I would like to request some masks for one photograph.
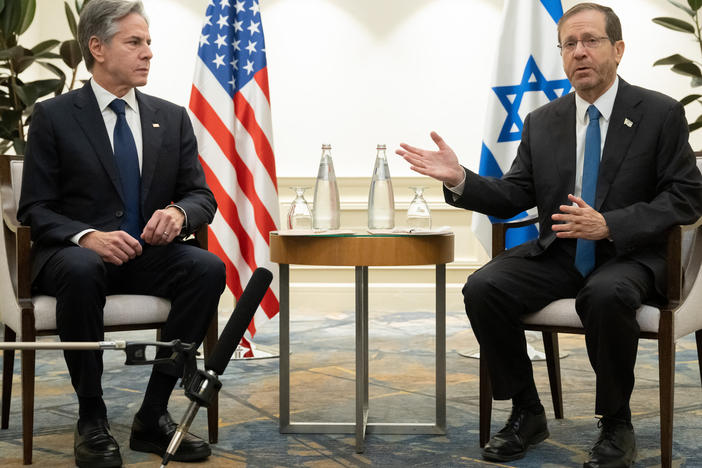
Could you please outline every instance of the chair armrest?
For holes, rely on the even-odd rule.
[[[702,263],[702,239],[695,238],[686,259],[683,259],[682,253],[683,243],[683,235],[688,232],[694,231],[698,231],[697,234],[702,235],[702,216],[695,223],[687,225],[677,225],[672,227],[668,230],[667,237],[666,268],[667,266],[667,288],[666,295],[669,303],[667,308],[673,308],[678,304],[684,300],[688,292],[685,288],[685,276],[690,276],[695,277],[699,274],[700,266]]]
[[[535,224],[538,220],[538,215],[529,215],[526,217],[515,220],[492,224],[492,253],[493,257],[505,250],[506,240],[506,234],[508,229],[523,227]]]
[[[200,247],[204,249],[204,250],[208,250],[208,224],[203,224],[194,232],[194,236],[198,242]]]
[[[2,228],[4,230],[5,250],[9,272],[16,298],[20,302],[26,299],[31,300],[31,269],[30,265],[31,233],[30,227],[21,225],[16,218],[16,209],[13,202],[6,203],[6,192],[3,187]]]

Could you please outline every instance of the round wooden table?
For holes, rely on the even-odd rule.
[[[445,335],[446,289],[446,264],[454,260],[454,233],[382,234],[304,234],[271,232],[270,237],[270,259],[280,265],[279,281],[280,376],[279,396],[281,433],[356,433],[356,452],[363,453],[365,433],[398,434],[446,434],[446,339]],[[368,266],[404,266],[436,264],[436,420],[432,423],[367,423],[368,411]],[[355,423],[334,422],[290,422],[290,351],[289,328],[289,264],[310,265],[353,266],[355,270],[356,350],[356,404]]]

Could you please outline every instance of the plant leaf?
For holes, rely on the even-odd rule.
[[[702,77],[693,77],[691,81],[691,87],[697,87],[702,86]]]
[[[15,46],[10,48],[0,51],[0,60],[16,60],[24,55],[25,48],[19,46]]]
[[[22,6],[19,1],[10,1],[5,4],[5,7],[0,15],[0,28],[6,40],[11,37],[17,35],[17,31],[22,21]]]
[[[57,46],[61,41],[51,39],[53,40],[47,40],[40,43],[33,47],[31,51],[34,56],[41,56],[42,53],[47,52],[51,50]]]
[[[702,127],[702,122],[694,122],[688,125],[689,132],[692,132]]]
[[[688,0],[688,5],[689,3],[690,8],[696,12],[697,11],[702,7],[702,0]]]
[[[65,12],[66,16],[69,27],[74,38],[78,37],[77,36],[77,26],[76,22],[75,17],[68,3],[65,0],[64,3]]]
[[[652,19],[653,22],[660,25],[672,30],[693,34],[695,33],[695,29],[693,25],[686,21],[675,18],[667,17],[657,17]]]
[[[80,48],[78,43],[75,39],[71,39],[63,42],[60,48],[60,53],[61,57],[66,65],[73,69],[77,67],[82,60],[82,56]]]
[[[5,154],[6,154],[8,149],[12,146],[12,143],[10,141],[6,140],[2,140],[1,142],[0,140],[0,153]]]
[[[55,79],[49,79],[47,80],[39,80],[22,85],[18,84],[13,85],[13,90],[26,106],[30,106],[34,104],[38,98],[39,98],[56,91],[61,83],[61,80]]]
[[[685,12],[691,17],[694,17],[694,11],[693,11],[687,6],[673,0],[668,0],[671,4],[679,8]]]
[[[702,73],[697,65],[693,63],[680,63],[682,64],[677,64],[672,67],[671,66],[671,70],[679,74],[692,77],[698,77],[702,78]]]
[[[702,95],[698,94],[694,94],[686,96],[679,101],[683,106],[685,106],[690,103],[693,102],[702,97]]]
[[[674,65],[682,63],[689,63],[693,62],[693,61],[679,54],[675,54],[658,60],[652,66],[665,65]]]
[[[22,17],[17,34],[20,35],[26,31],[34,20],[36,9],[36,0],[22,0]]]
[[[0,0],[0,13],[1,13],[3,9],[5,4],[5,0]]]
[[[23,140],[19,138],[17,138],[13,140],[13,144],[15,152],[18,155],[24,155],[26,146],[26,141]]]
[[[65,82],[66,76],[65,72],[52,63],[44,62],[39,61],[41,62],[36,62],[40,65],[49,70],[53,73],[61,80]]]

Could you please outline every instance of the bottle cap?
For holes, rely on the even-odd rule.
[[[377,146],[377,150],[386,150],[386,145],[384,144],[378,144]]]
[[[330,150],[331,148],[331,144],[322,144],[322,150]]]

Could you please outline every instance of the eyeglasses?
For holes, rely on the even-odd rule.
[[[557,47],[561,49],[561,53],[565,52],[570,53],[574,52],[579,42],[583,44],[583,46],[589,49],[594,49],[599,47],[604,40],[609,40],[610,37],[604,36],[602,37],[589,37],[579,40],[569,40],[561,44],[558,44]]]

